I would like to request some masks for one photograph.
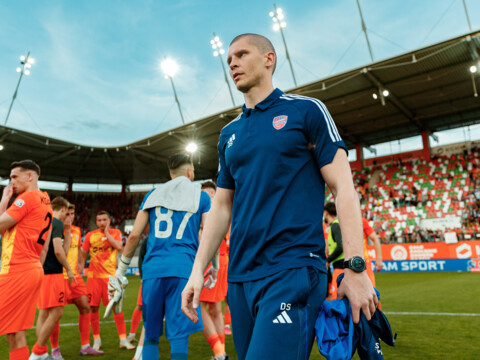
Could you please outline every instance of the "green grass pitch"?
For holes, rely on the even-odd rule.
[[[384,344],[382,348],[385,359],[480,359],[480,349],[477,342],[480,337],[480,274],[464,273],[380,273],[375,276],[381,293],[382,309],[386,312],[394,332],[398,333],[396,346],[392,348]],[[131,360],[135,350],[129,351],[118,348],[118,337],[112,315],[108,322],[101,325],[102,348],[106,354],[95,358],[102,359]],[[86,359],[79,356],[79,335],[77,326],[62,326],[60,332],[60,348],[65,359]],[[209,359],[212,354],[202,332],[190,336],[189,359]],[[138,277],[129,277],[130,284],[127,290],[127,296],[124,307],[127,324],[127,333],[130,328],[130,320],[135,305],[140,282]],[[61,324],[77,323],[78,315],[77,308],[69,304],[65,309]],[[160,359],[165,360],[169,359],[169,345],[163,336],[160,342]],[[226,340],[227,352],[232,360],[237,359],[234,348],[232,337],[227,335]],[[3,335],[0,339],[0,359],[8,359],[8,346]],[[30,349],[35,341],[34,329],[27,331],[27,339]],[[315,345],[310,359],[323,359]],[[461,316],[441,315],[441,313],[458,313],[477,314],[473,316]],[[102,316],[104,308],[100,309]],[[140,328],[137,333],[139,337]]]

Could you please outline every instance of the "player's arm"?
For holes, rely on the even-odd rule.
[[[136,217],[133,228],[131,232],[128,237],[126,244],[120,259],[116,274],[116,277],[124,276],[133,256],[138,245],[142,234],[144,230],[148,223],[149,219],[148,211],[143,210],[139,210]]]
[[[54,252],[57,259],[64,268],[66,269],[68,277],[69,284],[72,284],[73,281],[76,281],[75,277],[69,264],[67,260],[66,256],[62,242],[62,238],[60,237],[55,237],[52,239],[52,243],[54,248]]]
[[[84,250],[83,248],[79,248],[78,267],[78,272],[81,274],[83,272],[87,256],[88,255],[88,251]]]
[[[121,252],[123,248],[121,239],[118,240],[113,237],[110,233],[109,231],[110,227],[110,219],[104,231],[106,237],[112,247],[117,250]]]
[[[64,239],[63,246],[65,254],[67,254],[70,249],[71,243],[71,227],[73,219],[73,216],[67,216],[64,221]]]
[[[47,233],[47,238],[43,247],[40,254],[40,262],[42,265],[43,266],[50,244],[52,231],[52,228],[50,228],[48,234]]]
[[[18,222],[5,212],[8,206],[9,201],[13,194],[13,188],[9,183],[3,190],[2,197],[0,201],[0,233],[2,233],[16,224]]]
[[[71,227],[67,225],[64,228],[64,238],[63,245],[64,253],[67,254],[70,249],[71,245]]]
[[[380,239],[375,231],[374,231],[368,236],[370,240],[371,239],[374,245],[376,253],[376,258],[375,265],[376,271],[380,271],[383,269],[382,252]]]
[[[79,256],[78,262],[79,266],[79,273],[82,273],[84,269],[85,264],[90,247],[90,233],[88,233],[86,234],[84,242],[81,247],[81,253],[78,254],[82,256]]]
[[[354,256],[363,256],[363,247],[361,211],[358,196],[354,188],[351,171],[348,161],[346,152],[342,149],[338,149],[334,157],[332,162],[324,166],[320,170],[323,178],[332,192],[334,197],[341,230],[345,259],[349,259]],[[352,311],[352,315],[354,323],[359,323],[360,308],[364,313],[368,321],[374,312],[378,302],[373,286],[365,271],[357,273],[349,269],[345,269],[345,276],[338,290],[338,294],[339,298],[347,297],[351,303]]]
[[[6,210],[8,206],[9,201],[13,194],[13,186],[10,184],[9,184],[3,188],[2,197],[0,201],[0,215],[3,214]]]
[[[2,233],[16,224],[18,222],[5,212],[1,215],[0,216],[0,233]]]
[[[219,247],[229,228],[231,220],[234,190],[218,188],[214,198],[212,207],[208,214],[205,225],[203,229],[202,237],[192,270],[189,280],[182,293],[182,310],[191,321],[198,322],[198,315],[196,311],[199,303],[199,296],[204,284],[203,279],[203,272]]]

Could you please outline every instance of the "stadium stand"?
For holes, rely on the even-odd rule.
[[[393,163],[380,166],[367,167],[361,171],[355,171],[353,175],[364,215],[368,218],[384,243],[409,242],[431,242],[444,240],[444,232],[427,228],[420,228],[421,221],[425,219],[440,219],[452,217],[461,217],[461,227],[451,228],[446,228],[445,232],[452,231],[456,232],[458,240],[471,240],[480,239],[480,187],[479,150],[475,148],[468,152],[464,152],[447,156],[435,156],[428,162],[421,159],[415,159],[408,161],[397,160]],[[330,202],[333,198],[327,189],[326,200]]]

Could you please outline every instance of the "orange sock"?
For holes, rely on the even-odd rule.
[[[39,343],[35,343],[35,344],[32,349],[32,353],[36,355],[42,355],[48,352],[48,348],[47,345],[41,346],[37,344]]]
[[[96,339],[100,337],[100,331],[99,316],[99,312],[92,312],[91,315],[91,326],[94,339]]]
[[[10,351],[9,356],[9,360],[28,360],[29,356],[29,350],[27,346],[25,346]]]
[[[215,356],[220,356],[224,354],[225,354],[225,348],[220,341],[219,337],[217,333],[214,334],[208,338],[207,337],[207,342],[208,342],[213,351]]]
[[[90,342],[90,327],[91,315],[92,314],[89,313],[85,314],[79,314],[79,329],[81,340],[81,345],[88,345]]]
[[[225,313],[224,318],[225,321],[225,325],[230,325],[231,323],[231,313],[229,312],[227,313]]]
[[[51,333],[50,338],[51,348],[54,349],[58,348],[59,346],[59,333],[60,329],[59,328],[60,326],[58,321],[56,325],[54,328]]]
[[[122,313],[116,314],[114,314],[114,318],[119,336],[120,339],[126,338],[126,328],[123,311]]]
[[[222,345],[225,345],[225,333],[221,333],[223,334],[218,334],[219,339]]]
[[[132,316],[132,320],[131,324],[130,333],[136,333],[140,322],[142,317],[142,311],[138,310],[135,308]]]

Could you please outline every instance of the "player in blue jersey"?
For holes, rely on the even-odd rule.
[[[263,36],[255,34],[243,34],[235,38],[230,45],[227,60],[231,76],[238,90],[244,94],[245,102],[240,115],[221,130],[218,146],[219,159],[218,188],[202,237],[202,241],[187,285],[182,294],[182,309],[193,322],[198,321],[198,306],[204,271],[232,222],[228,276],[228,300],[231,310],[234,341],[239,359],[308,359],[314,339],[314,324],[326,293],[325,244],[322,225],[325,182],[335,196],[344,244],[345,259],[354,260],[355,270],[345,269],[345,278],[339,290],[339,297],[347,296],[352,304],[354,322],[359,322],[360,308],[369,320],[378,302],[371,283],[364,269],[361,212],[357,194],[354,189],[346,148],[328,111],[320,100],[296,95],[288,95],[273,87],[272,78],[276,63],[276,54],[271,42]]]
[[[190,155],[178,154],[169,158],[168,165],[172,180],[157,187],[146,195],[141,205],[121,258],[115,277],[119,280],[124,276],[145,227],[149,224],[149,233],[142,268],[142,305],[145,337],[142,355],[144,359],[159,359],[158,343],[163,331],[163,318],[166,323],[166,336],[170,343],[172,360],[186,360],[188,352],[188,338],[190,334],[202,330],[201,322],[194,324],[181,312],[181,292],[188,280],[198,247],[200,225],[205,222],[206,215],[210,208],[210,196],[201,190],[200,184],[194,184],[194,167]],[[212,270],[214,279],[217,273]]]

